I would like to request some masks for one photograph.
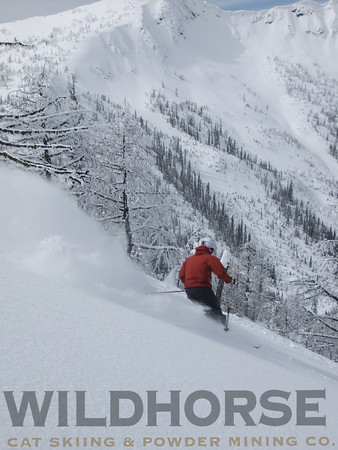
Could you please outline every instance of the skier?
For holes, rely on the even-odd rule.
[[[201,239],[198,246],[195,251],[194,255],[186,259],[179,272],[179,278],[184,285],[187,296],[190,300],[198,302],[210,307],[215,316],[223,315],[222,314],[219,301],[213,291],[211,284],[211,276],[212,272],[219,278],[223,280],[227,283],[231,283],[232,279],[226,271],[219,258],[213,255],[212,254],[216,247],[214,240],[211,238],[207,237]]]

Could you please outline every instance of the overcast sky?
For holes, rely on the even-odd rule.
[[[239,10],[243,9],[250,10],[255,10],[268,9],[275,6],[282,5],[286,5],[296,3],[297,0],[208,0],[209,3],[215,4],[224,9],[229,10]],[[326,3],[328,0],[316,0],[317,2],[322,3]]]
[[[94,3],[99,0],[0,0],[0,23],[8,22],[33,16],[52,14],[86,4]],[[209,3],[213,3],[226,10],[236,10],[245,9],[254,10],[267,9],[274,6],[295,3],[291,0],[208,0]],[[315,0],[323,3],[328,0]]]

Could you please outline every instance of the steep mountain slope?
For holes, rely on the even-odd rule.
[[[133,438],[135,448],[143,448],[142,438],[189,437],[190,442],[200,436],[217,436],[222,444],[230,447],[230,438],[240,439],[240,448],[253,446],[251,439],[263,439],[259,448],[271,448],[273,439],[297,443],[300,448],[310,435],[312,440],[325,436],[333,445],[338,438],[335,426],[338,376],[336,364],[265,330],[247,320],[231,317],[231,331],[225,334],[221,326],[208,319],[182,295],[145,295],[146,291],[166,288],[162,283],[145,278],[124,254],[117,239],[111,240],[96,224],[80,211],[66,193],[33,175],[0,167],[0,223],[1,227],[0,252],[1,370],[2,390],[13,397],[18,408],[24,391],[35,393],[39,409],[47,390],[54,393],[50,405],[41,409],[41,416],[46,418],[44,425],[33,422],[30,407],[21,409],[22,426],[11,426],[16,415],[11,408],[12,418],[3,395],[0,405],[0,440],[2,448],[11,448],[14,444],[33,447],[38,437],[40,448],[50,448],[59,440],[67,439],[63,447],[87,448],[91,439],[103,440],[114,437],[116,447],[122,448],[125,437]],[[137,393],[144,403],[144,412],[133,426],[110,426],[110,391]],[[157,402],[170,402],[171,390],[180,396],[180,426],[170,426],[171,413],[157,412],[158,426],[148,426],[147,410],[153,411],[147,400],[147,391],[156,391]],[[257,398],[257,406],[249,413],[256,426],[244,426],[249,416],[234,413],[234,425],[225,424],[224,392],[237,391],[235,402],[246,402],[248,396]],[[194,417],[207,418],[210,414],[210,395],[214,413],[212,423],[202,428],[188,420],[184,406],[186,399],[196,391],[202,398],[194,402]],[[95,426],[87,427],[76,414],[76,391],[86,391],[86,417],[106,418],[107,427],[101,421]],[[302,391],[308,404],[304,409],[305,422],[325,417],[325,424],[310,426],[295,423],[303,418],[297,415],[297,405],[302,410]],[[132,417],[134,404],[121,400],[119,417]],[[60,391],[67,392],[67,414],[61,418],[58,412]],[[259,423],[262,413],[273,419],[284,418],[279,427]],[[271,404],[260,405],[260,397],[270,389]],[[214,398],[222,408],[217,418]],[[209,400],[204,399],[207,390]]]
[[[286,181],[292,179],[298,196],[309,202],[313,209],[320,212],[321,219],[332,225],[336,222],[335,197],[331,195],[336,172],[336,164],[329,152],[329,144],[335,144],[335,125],[330,133],[329,126],[315,126],[313,116],[320,122],[326,118],[322,111],[328,108],[334,116],[337,92],[335,56],[337,51],[337,32],[336,2],[330,2],[324,6],[306,2],[261,13],[241,13],[231,14],[197,1],[177,2],[151,1],[144,4],[124,3],[128,13],[124,24],[120,16],[117,24],[107,32],[85,42],[72,63],[81,87],[119,99],[126,97],[137,112],[168,133],[175,133],[146,107],[151,89],[160,90],[168,100],[179,103],[187,100],[208,106],[210,116],[216,121],[222,120],[223,127],[249,154],[270,162],[276,169],[285,171]],[[243,188],[243,176],[236,179],[231,170],[223,172],[220,178],[223,188],[214,183],[213,188],[226,193],[229,200],[239,193],[246,198],[246,205],[233,206],[239,215],[248,209],[248,203],[259,188],[250,175],[245,175],[247,188]],[[193,149],[199,145],[188,140],[185,144],[195,165],[202,173],[206,171],[204,156],[212,160],[211,173],[226,163],[235,166],[235,173],[242,172],[233,160],[229,160],[221,154],[215,155],[203,146],[195,158]],[[204,178],[210,180],[209,169]],[[317,105],[316,96],[321,97]]]

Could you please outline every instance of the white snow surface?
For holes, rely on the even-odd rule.
[[[144,436],[219,436],[224,449],[229,436],[247,437],[256,436],[295,436],[301,450],[307,436],[328,436],[331,442],[338,442],[336,422],[336,408],[338,400],[338,372],[336,364],[270,332],[253,323],[231,316],[229,332],[225,333],[221,325],[205,317],[202,309],[191,304],[183,294],[148,294],[174,288],[144,276],[126,257],[118,236],[107,236],[99,226],[80,211],[69,195],[34,175],[0,166],[0,312],[1,318],[0,341],[1,386],[3,391],[14,391],[19,404],[22,391],[36,391],[41,402],[45,391],[67,391],[74,406],[74,391],[88,391],[88,417],[104,417],[109,415],[109,391],[133,390],[146,402],[146,391],[156,390],[160,402],[169,402],[171,390],[181,390],[182,410],[186,396],[197,390],[211,390],[223,402],[224,390],[252,390],[258,399],[264,391],[275,389],[291,392],[289,404],[294,414],[289,423],[277,428],[265,426],[245,427],[239,416],[234,427],[224,427],[224,411],[213,425],[202,428],[192,425],[182,414],[181,427],[170,427],[169,413],[158,413],[158,427],[146,427],[146,414],[137,425],[127,428],[75,427],[74,408],[69,406],[70,427],[58,428],[55,401],[43,429],[34,427],[29,412],[23,428],[12,428],[4,399],[0,400],[0,447],[5,449],[9,438],[41,437],[45,443],[52,437],[112,436],[117,440],[116,448],[123,448],[124,437],[134,438],[134,448],[141,448]],[[326,390],[326,399],[307,400],[319,403],[319,412],[308,412],[309,416],[315,415],[326,416],[327,426],[296,426],[295,390]],[[196,413],[204,417],[209,414],[209,405],[196,404]],[[257,424],[262,410],[258,403],[252,415]],[[126,405],[123,414],[131,414]]]

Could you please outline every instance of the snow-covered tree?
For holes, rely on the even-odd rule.
[[[1,104],[0,113],[0,157],[24,167],[34,169],[46,174],[49,178],[53,175],[81,183],[84,172],[82,160],[85,156],[81,146],[81,136],[88,128],[89,117],[86,112],[82,111],[66,89],[63,95],[55,96],[51,88],[51,80],[53,73],[48,65],[44,64],[43,66],[30,70],[22,80],[20,88],[8,96],[7,102]]]

